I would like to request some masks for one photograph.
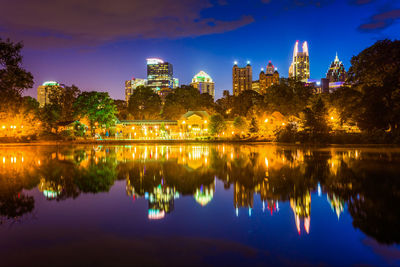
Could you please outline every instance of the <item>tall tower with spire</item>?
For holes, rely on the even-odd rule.
[[[309,56],[308,45],[306,41],[303,43],[302,48],[302,52],[299,52],[299,41],[296,41],[293,53],[293,57],[292,62],[289,69],[289,76],[290,78],[294,78],[302,81],[305,82],[310,78],[310,67]]]
[[[327,72],[326,77],[329,81],[330,82],[345,82],[346,78],[347,78],[347,74],[343,64],[339,59],[338,56],[337,52],[334,60],[331,64]]]

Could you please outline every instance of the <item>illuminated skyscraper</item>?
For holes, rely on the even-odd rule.
[[[64,85],[60,85],[58,82],[52,81],[47,81],[37,88],[37,99],[39,103],[39,106],[42,107],[50,103],[49,97],[52,90],[63,86]]]
[[[298,79],[304,82],[308,82],[307,81],[310,77],[310,67],[309,58],[308,45],[306,41],[303,43],[302,47],[303,51],[299,53],[298,46],[299,42],[297,40],[296,42],[293,54],[293,59],[289,69],[289,77]]]
[[[215,94],[214,83],[212,79],[208,74],[203,71],[201,71],[198,73],[193,77],[191,85],[195,88],[198,89],[201,94],[206,93],[210,95],[214,99]]]
[[[130,95],[131,96],[136,88],[140,86],[146,86],[147,84],[147,80],[145,79],[135,78],[133,78],[130,80],[125,81],[125,92],[126,102],[129,102]]]
[[[173,70],[173,65],[160,59],[154,58],[147,58],[147,86],[151,87],[155,92],[159,92],[163,88],[174,88]]]
[[[330,82],[345,82],[347,75],[346,71],[342,62],[340,61],[339,60],[337,53],[335,59],[331,64],[330,67],[328,70],[326,77],[329,81]]]
[[[242,92],[246,90],[252,90],[252,68],[249,61],[246,66],[247,67],[240,68],[237,66],[237,62],[236,61],[232,69],[233,90],[233,95],[236,96],[240,94]]]
[[[265,74],[263,70],[262,70],[259,75],[259,93],[261,94],[265,94],[267,90],[271,85],[280,83],[279,82],[279,73],[271,62],[270,60],[266,68],[266,70]]]

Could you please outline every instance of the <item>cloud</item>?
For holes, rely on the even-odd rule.
[[[121,39],[179,38],[221,33],[234,30],[254,22],[253,16],[244,15],[234,20],[227,21],[216,17],[203,17],[202,12],[214,6],[207,0],[143,0],[139,1],[125,0],[34,0],[1,0],[0,19],[0,26],[3,34],[9,34],[16,38],[21,37],[34,44],[48,42],[53,45],[63,45],[68,46],[77,44],[94,45]]]
[[[393,24],[396,20],[400,19],[400,9],[393,9],[395,10],[391,10],[379,13],[372,16],[368,22],[360,25],[358,29],[363,32],[370,32],[383,30]]]

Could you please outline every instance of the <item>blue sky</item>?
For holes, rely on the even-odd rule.
[[[149,0],[145,2],[124,0],[90,0],[86,1],[42,0],[35,1],[25,0],[0,0],[5,9],[0,10],[0,37],[24,42],[24,65],[35,77],[35,87],[46,80],[55,80],[68,85],[74,84],[83,90],[108,91],[114,99],[124,99],[124,81],[132,77],[146,78],[146,57],[159,57],[173,64],[175,77],[179,78],[182,84],[188,84],[198,71],[204,70],[214,79],[217,99],[222,95],[222,90],[232,90],[231,70],[234,59],[243,65],[249,59],[253,67],[253,80],[258,79],[258,72],[271,60],[282,76],[287,77],[295,40],[309,43],[311,78],[317,79],[324,76],[337,51],[347,70],[351,57],[381,38],[398,39],[400,35],[400,2],[393,0],[319,0],[240,0]],[[28,95],[36,96],[35,88],[28,91]]]

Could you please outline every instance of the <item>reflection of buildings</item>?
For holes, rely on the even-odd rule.
[[[245,207],[246,208],[252,208],[253,206],[253,199],[254,191],[245,187],[236,181],[234,184],[234,207],[237,208]]]
[[[43,178],[42,177],[38,186],[39,191],[43,193],[43,194],[47,199],[51,199],[55,198],[61,194],[62,189],[61,185],[56,186],[54,185],[49,181],[47,181]]]
[[[342,200],[333,193],[330,198],[329,193],[327,195],[327,200],[330,205],[331,209],[335,212],[339,220],[339,218],[341,213],[343,212],[344,208],[344,201]]]
[[[207,186],[201,185],[201,187],[197,189],[194,195],[196,202],[203,206],[207,205],[213,199],[215,188],[215,182]]]
[[[292,198],[290,200],[290,204],[295,216],[295,221],[298,233],[300,234],[301,230],[300,227],[301,222],[300,219],[304,219],[304,228],[307,234],[309,233],[310,229],[310,221],[311,201],[311,197],[310,193],[308,193],[300,197]]]
[[[309,57],[308,46],[307,42],[304,42],[302,46],[303,51],[299,53],[299,49],[298,47],[299,43],[297,40],[296,42],[293,53],[293,59],[289,69],[289,76],[290,78],[294,78],[302,81],[305,82],[310,78],[310,68]]]
[[[179,198],[179,193],[175,192],[175,189],[167,186],[160,185],[159,185],[153,189],[153,192],[149,192],[148,195],[149,208],[148,211],[148,219],[162,219],[166,213],[173,211],[174,207],[174,199]]]

